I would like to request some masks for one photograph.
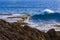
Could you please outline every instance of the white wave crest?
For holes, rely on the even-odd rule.
[[[54,11],[49,9],[46,9],[41,12],[43,12],[54,13]]]

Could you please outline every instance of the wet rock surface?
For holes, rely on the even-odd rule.
[[[60,31],[55,31],[54,29],[50,29],[47,33],[49,35],[50,39],[51,40],[60,40]]]
[[[47,33],[49,36],[51,40],[57,40],[57,34],[55,30],[53,29],[49,30]]]
[[[59,34],[60,34],[59,32],[57,32],[53,29],[50,30],[46,33],[43,32],[37,29],[29,27],[29,26],[25,24],[26,25],[22,26],[24,24],[14,23],[9,23],[3,20],[0,20],[0,40],[60,40],[60,36],[56,35]]]

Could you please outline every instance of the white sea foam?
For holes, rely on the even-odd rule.
[[[53,13],[54,13],[56,12],[50,9],[46,9],[40,12],[43,14],[46,14],[43,12],[47,12],[48,14]]]
[[[35,23],[30,20],[29,21],[29,16],[28,19],[25,20],[26,24],[27,22],[29,26],[33,28],[36,28],[42,31],[43,29],[46,33],[49,29],[53,29],[52,28],[56,30],[56,31],[60,31],[60,27],[54,27],[55,24],[60,24],[60,23],[56,22],[57,21],[52,20],[45,22],[47,21],[36,23]],[[7,17],[20,16],[22,15],[20,14],[13,14],[11,15],[5,15],[7,16],[4,15],[0,16],[0,19],[7,20],[5,21],[12,22],[17,22],[15,21],[22,19],[20,18],[13,18],[7,19]],[[49,12],[49,13],[52,12],[52,13],[55,12],[48,9],[45,10]]]
[[[38,23],[30,22],[29,25],[30,26],[33,28],[37,28],[38,30],[46,32],[51,29],[55,29],[56,31],[60,31],[60,27],[56,27],[53,25],[57,25],[60,24],[60,23],[54,21],[50,21],[50,23],[42,22]],[[48,20],[48,22],[49,22],[49,21]]]
[[[45,9],[44,11],[43,9],[43,12],[54,13],[54,11],[49,9]]]

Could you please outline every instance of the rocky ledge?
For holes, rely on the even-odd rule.
[[[57,32],[53,29],[50,30],[46,33],[43,32],[37,29],[29,27],[28,25],[19,23],[10,23],[3,20],[0,20],[0,40],[60,40],[60,36],[59,36],[56,34],[60,34],[60,32]],[[23,27],[23,25],[24,25],[24,26]]]

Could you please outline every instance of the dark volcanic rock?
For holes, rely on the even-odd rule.
[[[47,33],[50,37],[51,40],[60,40],[60,32],[56,32],[54,29],[50,29]]]
[[[15,23],[9,23],[3,20],[0,20],[0,40],[49,40],[49,38],[47,34],[38,30],[34,28],[32,28],[27,25],[24,26],[24,27],[19,24]]]
[[[33,28],[32,28],[25,24],[24,26],[20,26],[24,24],[14,23],[9,23],[3,20],[0,20],[0,40],[56,40],[57,36],[57,35],[54,29],[49,30],[47,33],[41,32],[40,30]],[[60,38],[59,35],[58,37]]]
[[[57,33],[57,40],[60,40],[60,31],[55,32]]]

